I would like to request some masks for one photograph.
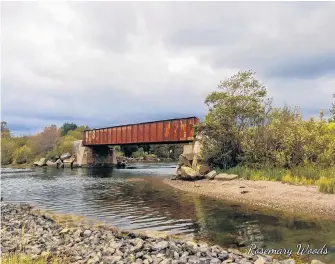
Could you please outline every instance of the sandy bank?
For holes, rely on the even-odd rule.
[[[335,220],[335,194],[324,194],[319,192],[315,186],[298,186],[286,184],[280,182],[260,181],[251,181],[242,179],[230,181],[216,181],[204,180],[192,182],[188,181],[178,181],[167,179],[163,179],[165,183],[180,190],[199,194],[236,203],[249,205],[260,208],[272,209],[283,212],[290,212],[296,214],[309,215],[309,216],[326,218]]]

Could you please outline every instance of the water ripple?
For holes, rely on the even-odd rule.
[[[321,221],[312,225],[308,225],[316,228],[303,229],[302,227],[296,229],[294,220],[288,224],[276,217],[242,209],[228,205],[223,202],[184,193],[166,188],[159,189],[150,182],[158,178],[171,173],[176,165],[172,164],[166,166],[142,164],[143,165],[134,165],[132,169],[117,170],[79,169],[74,170],[66,169],[62,170],[41,168],[28,171],[1,169],[1,194],[6,202],[29,203],[48,210],[81,215],[110,223],[122,229],[161,231],[171,234],[177,234],[181,233],[213,240],[215,244],[228,245],[235,244],[236,241],[242,241],[247,245],[251,243],[265,244],[269,247],[278,248],[284,246],[294,248],[296,243],[306,241],[315,248],[319,247],[326,243],[330,244],[334,243],[335,229],[333,223]],[[132,177],[142,177],[150,180],[146,181],[130,182],[126,180]],[[335,261],[335,254],[331,253],[328,258]]]

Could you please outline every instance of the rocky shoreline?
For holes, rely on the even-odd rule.
[[[253,256],[242,253],[235,249],[224,249],[218,246],[211,246],[205,243],[197,243],[190,241],[183,241],[169,237],[163,238],[156,238],[130,232],[121,232],[112,227],[92,225],[88,226],[80,220],[70,226],[59,223],[48,215],[29,205],[6,204],[1,203],[1,212],[2,225],[1,234],[1,248],[2,258],[12,254],[29,254],[35,259],[41,256],[56,257],[67,260],[67,263],[116,263],[120,264],[125,263],[161,264],[176,263],[230,263],[249,264],[276,263],[295,264],[293,259],[278,261],[269,256],[261,255]]]

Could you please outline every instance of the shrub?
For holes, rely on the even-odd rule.
[[[144,148],[139,148],[138,150],[132,153],[132,157],[135,158],[144,157],[145,153],[143,149]]]
[[[31,159],[31,152],[32,154],[31,148],[27,147],[29,146],[23,145],[25,146],[20,147],[17,149],[15,151],[13,155],[14,157],[14,162],[17,164],[21,164],[28,163]]]
[[[328,193],[332,194],[335,193],[335,178],[332,178],[322,177],[318,180],[317,184],[319,188],[319,191],[324,193]]]
[[[11,138],[3,138],[5,137],[1,138],[1,164],[3,165],[7,165],[11,164],[13,160],[13,156],[15,148],[15,143],[13,139]]]

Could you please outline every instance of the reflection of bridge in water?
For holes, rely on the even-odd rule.
[[[75,151],[78,163],[80,166],[85,165],[91,166],[108,165],[114,165],[117,163],[115,153],[113,146],[120,145],[133,145],[156,144],[176,144],[193,142],[194,134],[193,130],[194,126],[199,123],[199,118],[195,117],[189,117],[187,118],[171,119],[151,122],[125,125],[88,130],[84,130],[83,141],[79,143],[75,143]]]

